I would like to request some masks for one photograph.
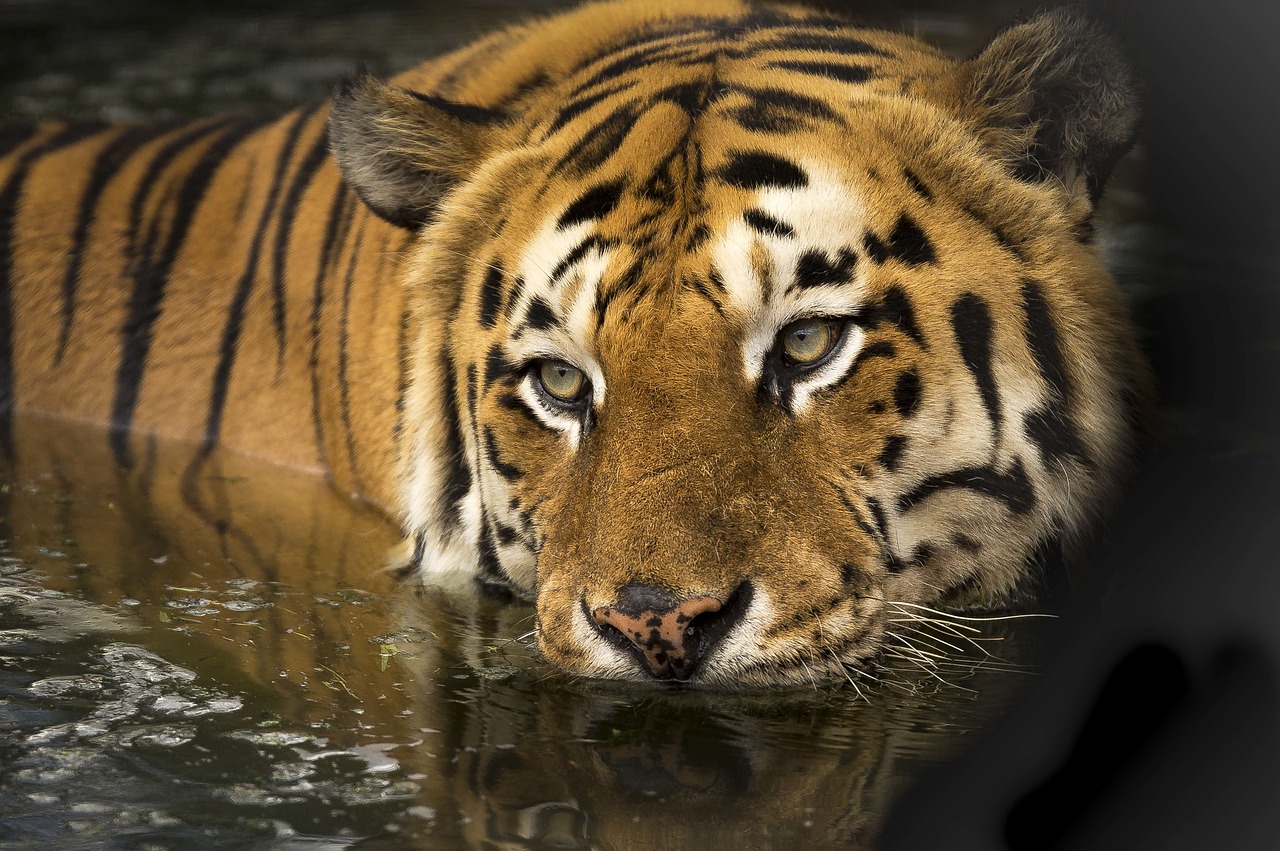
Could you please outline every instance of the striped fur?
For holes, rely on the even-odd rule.
[[[315,472],[384,509],[405,528],[405,561],[430,583],[485,579],[537,597],[540,647],[552,662],[582,674],[641,679],[634,659],[602,635],[589,616],[636,582],[688,599],[747,591],[742,619],[701,666],[699,682],[770,684],[848,675],[879,650],[900,607],[1001,599],[1021,582],[1031,555],[1051,541],[1080,539],[1115,495],[1131,454],[1146,372],[1117,293],[1089,237],[1094,204],[1137,119],[1132,79],[1109,32],[1081,12],[1056,12],[1005,32],[975,59],[960,63],[904,35],[861,29],[803,10],[670,1],[603,3],[503,32],[385,82],[356,74],[327,102],[275,116],[244,116],[157,127],[59,125],[9,129],[0,135],[0,441],[11,446],[18,409],[108,424],[116,461],[131,465],[138,441],[153,433],[191,441],[193,470],[218,445]],[[830,319],[839,341],[816,366],[798,366],[781,353],[780,333],[806,316]],[[551,400],[536,375],[544,360],[570,363],[591,383],[586,402],[572,409]]]

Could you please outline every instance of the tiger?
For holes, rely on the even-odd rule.
[[[32,411],[102,425],[116,463],[129,469],[154,435],[187,442],[193,478],[218,448],[312,472],[385,513],[402,530],[399,569],[422,586],[492,586],[534,601],[536,644],[546,663],[577,677],[726,689],[855,682],[896,639],[895,624],[944,607],[1001,605],[1033,581],[1039,552],[1086,542],[1118,498],[1138,449],[1151,394],[1147,366],[1122,297],[1100,254],[1094,217],[1110,172],[1135,141],[1141,112],[1138,77],[1112,24],[1079,7],[1057,8],[1002,31],[972,58],[960,61],[917,39],[795,6],[754,6],[739,0],[621,0],[595,3],[509,27],[387,80],[357,69],[326,100],[289,111],[137,125],[70,123],[8,126],[0,136],[0,444],[9,453]]]

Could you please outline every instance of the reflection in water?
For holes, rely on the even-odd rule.
[[[321,847],[627,848],[864,846],[898,791],[925,768],[955,753],[962,738],[996,714],[1026,675],[1006,672],[974,650],[927,672],[904,660],[861,699],[851,688],[763,694],[714,694],[661,687],[623,687],[567,678],[542,664],[530,650],[531,608],[485,594],[399,588],[378,566],[397,536],[383,520],[331,494],[322,483],[239,458],[215,457],[202,470],[182,470],[175,459],[190,457],[157,443],[134,472],[113,466],[102,431],[27,418],[18,422],[19,460],[5,475],[0,591],[0,840],[28,847],[92,845],[108,837],[175,849],[255,842],[282,848],[326,837]],[[1004,659],[1026,660],[1035,621],[999,633],[984,629]]]

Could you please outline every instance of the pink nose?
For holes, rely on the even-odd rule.
[[[650,586],[631,584],[619,590],[617,601],[613,606],[599,607],[590,613],[601,637],[635,655],[655,679],[689,680],[702,660],[729,631],[745,611],[750,594],[750,586],[745,584],[723,601],[713,596],[698,596],[679,601],[666,589]]]

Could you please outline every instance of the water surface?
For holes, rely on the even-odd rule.
[[[1029,663],[1037,636],[1033,622],[997,622],[973,632],[904,633],[918,648],[950,657],[935,667],[907,657],[886,660],[875,681],[757,695],[611,685],[561,676],[531,650],[532,608],[513,600],[401,586],[380,565],[397,535],[382,518],[329,492],[324,482],[233,456],[188,469],[189,448],[155,443],[134,472],[116,469],[98,429],[28,417],[17,421],[18,460],[0,476],[4,523],[0,546],[0,840],[12,847],[419,847],[649,848],[862,846],[903,784],[959,750],[1031,675],[1006,663]]]

